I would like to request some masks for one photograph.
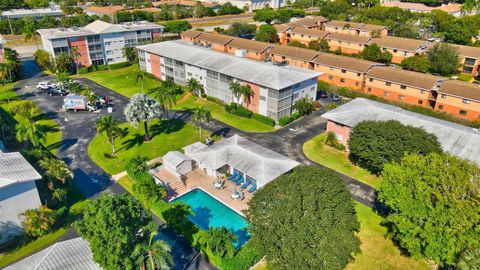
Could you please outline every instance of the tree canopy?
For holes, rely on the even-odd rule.
[[[449,155],[433,153],[424,156],[413,154],[407,155],[398,163],[386,164],[383,173],[383,181],[379,189],[378,200],[385,204],[389,211],[386,221],[390,228],[390,236],[403,248],[415,258],[421,257],[433,260],[441,265],[453,265],[457,260],[461,252],[471,246],[478,244],[480,232],[480,168],[473,164]]]
[[[413,71],[426,73],[429,70],[430,66],[430,61],[425,56],[421,55],[415,55],[402,60],[401,65],[404,69]]]
[[[272,43],[277,43],[279,39],[277,33],[276,29],[271,25],[265,24],[266,25],[261,25],[256,33],[255,38],[258,41],[260,41]]]
[[[397,162],[407,153],[427,154],[431,152],[442,152],[442,149],[435,135],[428,133],[422,129],[410,126],[406,126],[394,120],[388,121],[365,121],[360,123],[353,127],[348,143],[350,153],[349,157],[353,162],[375,174],[379,174],[383,169],[384,164],[393,161]]]
[[[247,216],[250,225],[251,241],[259,251],[266,255],[268,261],[274,268],[285,269],[343,269],[351,259],[351,255],[359,251],[359,240],[355,234],[359,227],[350,193],[343,182],[333,171],[305,166],[294,169],[292,173],[283,175],[260,189],[250,201]]]
[[[168,33],[174,33],[179,34],[182,32],[192,28],[192,25],[187,21],[182,20],[179,20],[175,21],[168,21],[164,23],[164,27],[165,27],[164,31]]]
[[[384,63],[388,63],[390,62],[392,58],[392,54],[386,51],[382,51],[378,45],[374,43],[364,49],[361,53],[361,57],[366,60],[380,62]]]
[[[437,73],[441,75],[446,76],[451,75],[457,73],[458,68],[460,65],[460,60],[459,53],[456,48],[449,44],[443,43],[438,43],[428,50],[428,58],[431,64],[430,69],[431,73]]]
[[[129,193],[117,196],[112,196],[104,195],[93,200],[86,206],[83,219],[76,223],[77,230],[82,237],[89,241],[93,254],[93,258],[102,268],[107,270],[126,269],[132,269],[136,268],[135,261],[138,259],[133,256],[135,248],[138,244],[147,242],[149,235],[153,228],[151,215],[147,215],[139,202],[133,200]]]

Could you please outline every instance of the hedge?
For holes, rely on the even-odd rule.
[[[240,116],[241,117],[247,118],[251,118],[253,113],[253,112],[236,103],[233,102],[229,104],[231,105],[226,105],[225,108],[225,110],[229,113]]]
[[[296,112],[292,114],[293,115],[283,117],[279,119],[279,124],[280,126],[284,126],[292,122],[297,119],[301,116],[299,112]]]
[[[87,67],[81,68],[79,68],[79,74],[83,74],[91,72],[98,71],[109,70],[107,69],[113,70],[123,68],[132,65],[132,63],[128,62],[120,62],[122,63],[118,63],[109,65],[92,65]]]
[[[206,96],[206,98],[207,100],[215,103],[222,106],[226,106],[226,103],[223,101],[214,97],[208,96]]]
[[[275,120],[272,119],[266,116],[255,113],[253,113],[252,116],[252,118],[258,121],[271,126],[275,126]]]

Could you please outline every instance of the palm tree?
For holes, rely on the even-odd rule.
[[[105,133],[106,136],[109,142],[112,146],[112,154],[115,154],[115,137],[119,136],[123,138],[124,134],[123,130],[119,127],[120,121],[115,119],[114,120],[112,115],[108,115],[100,118],[96,123],[97,133]]]
[[[170,254],[172,248],[165,241],[159,240],[153,241],[156,232],[151,232],[148,244],[144,243],[138,244],[135,248],[133,254],[136,257],[138,257],[137,262],[140,266],[140,269],[146,269],[150,270],[161,269],[169,269],[173,264],[173,260]]]
[[[71,179],[73,177],[73,173],[70,170],[67,164],[63,161],[56,158],[43,158],[39,160],[39,164],[42,169],[44,169],[45,173],[45,174],[54,179],[59,180],[62,184],[66,184],[67,179]]]
[[[26,122],[22,122],[16,125],[17,132],[16,135],[17,140],[22,141],[27,141],[31,142],[34,147],[36,148],[40,146],[42,142],[44,142],[46,135],[45,127],[37,122],[31,123]]]
[[[203,106],[202,107],[196,108],[193,111],[192,121],[194,125],[199,127],[200,135],[200,140],[202,140],[202,129],[201,124],[203,123],[207,123],[211,120],[212,116],[210,112],[207,107]]]
[[[27,41],[33,39],[35,43],[37,50],[38,48],[38,46],[36,32],[35,26],[32,24],[27,24],[24,28],[23,32],[25,36],[24,35],[24,40]]]
[[[161,106],[163,111],[165,112],[167,119],[168,117],[168,108],[174,106],[176,103],[176,97],[174,93],[172,88],[170,88],[161,86],[150,90],[149,93]]]
[[[72,59],[73,59],[76,66],[76,71],[78,76],[79,74],[79,65],[78,60],[80,56],[80,53],[78,51],[78,47],[76,46],[72,46],[70,49],[70,55]]]
[[[59,72],[58,74],[57,72],[57,76],[56,80],[59,85],[63,88],[67,88],[69,86],[67,85],[70,80],[69,75],[67,72]]]
[[[239,101],[240,103],[240,98],[242,94],[242,85],[237,81],[235,81],[230,83],[230,89],[232,92],[232,94],[236,99],[237,104]]]
[[[192,78],[187,81],[187,89],[192,93],[197,96],[200,96],[201,94],[202,86],[196,79]]]
[[[54,190],[52,194],[52,197],[55,201],[60,202],[64,201],[66,199],[67,193],[65,189],[61,188],[58,188]]]
[[[458,270],[469,270],[480,269],[480,247],[476,247],[478,248],[473,248],[465,250],[461,255],[458,262],[456,266]]]
[[[136,72],[136,80],[135,84],[138,83],[139,80],[141,80],[141,85],[142,93],[144,93],[144,82],[147,76],[147,73],[144,71],[140,69],[139,68]]]
[[[24,219],[22,222],[24,226],[26,234],[27,234],[33,237],[38,237],[42,236],[49,231],[51,227],[55,221],[54,215],[54,211],[45,206],[41,206],[40,208],[36,209],[31,209],[27,210],[20,215],[24,217]]]
[[[254,95],[254,93],[250,85],[247,84],[247,85],[241,87],[241,92],[244,98],[245,103],[247,104],[247,109],[250,104],[251,104],[251,100]]]
[[[153,119],[159,119],[162,114],[162,106],[155,100],[149,96],[145,94],[135,94],[125,108],[124,113],[128,122],[130,122],[132,126],[137,127],[138,123],[143,122],[144,126],[145,134],[145,141],[149,141],[151,139],[149,133],[148,127],[148,123]]]

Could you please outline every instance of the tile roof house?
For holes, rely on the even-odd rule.
[[[373,65],[380,65],[379,63],[365,60],[357,58],[347,57],[333,54],[325,53],[320,53],[313,61],[313,63],[321,65],[349,70],[355,72],[366,73]]]
[[[37,172],[19,152],[4,153],[0,152],[0,234],[1,236],[0,243],[6,241],[12,236],[23,233],[22,217],[19,215],[28,209],[38,208],[41,204],[35,181],[42,179],[41,175]]]
[[[457,80],[445,80],[441,85],[437,91],[439,93],[443,93],[461,98],[465,98],[473,100],[480,102],[480,85],[461,81]]]
[[[403,85],[410,86],[417,88],[428,90],[435,88],[438,84],[438,82],[445,79],[445,78],[428,74],[404,70],[402,69],[385,66],[373,66],[366,74],[366,78],[373,78],[378,79],[384,81],[396,83]]]

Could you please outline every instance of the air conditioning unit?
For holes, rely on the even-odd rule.
[[[235,56],[240,57],[246,57],[247,55],[247,51],[245,50],[236,50],[235,55]]]

